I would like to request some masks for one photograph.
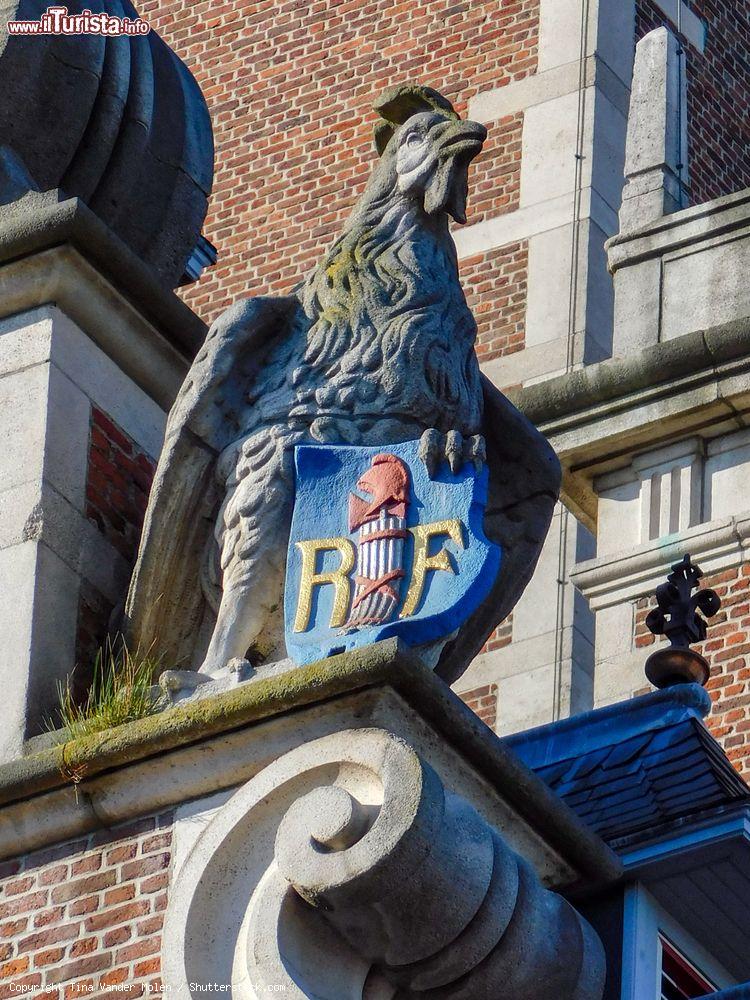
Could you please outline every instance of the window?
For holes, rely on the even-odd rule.
[[[717,987],[700,972],[683,954],[661,934],[659,938],[661,949],[661,1000],[689,1000],[701,997],[716,991]]]
[[[623,917],[623,948],[621,1000],[691,1000],[729,988],[737,982],[703,944],[691,936],[675,918],[661,906],[641,883],[626,886]],[[704,940],[711,934],[704,922]]]

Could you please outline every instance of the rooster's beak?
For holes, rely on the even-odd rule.
[[[468,192],[468,166],[479,153],[487,136],[487,129],[477,122],[456,120],[441,136],[437,160],[433,175],[425,190],[425,211],[429,214],[445,211],[461,224],[466,223],[466,207]]]

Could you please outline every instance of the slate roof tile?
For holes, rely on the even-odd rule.
[[[692,689],[659,693],[517,735],[506,740],[512,748],[584,821],[609,842],[719,806],[750,798],[750,790],[701,721],[709,706],[704,692],[690,685]]]

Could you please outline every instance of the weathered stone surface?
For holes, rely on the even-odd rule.
[[[83,200],[132,249],[142,257],[167,288],[176,287],[200,235],[213,178],[213,133],[204,99],[188,69],[153,31],[144,36],[50,35],[18,36],[7,33],[7,20],[37,20],[47,8],[47,3],[6,0],[0,8],[0,133],[13,155],[0,158],[0,199],[5,204],[20,197],[25,173],[31,190],[60,191]],[[138,16],[129,2],[68,3],[71,16],[85,9],[133,18]]]
[[[696,435],[711,439],[747,424],[746,412],[750,399],[748,384],[750,361],[747,348],[748,320],[737,321],[714,328],[695,332],[644,349],[630,357],[612,359],[512,394],[517,404],[552,442],[563,466],[563,501],[594,531],[598,515],[598,494],[594,487],[595,477],[627,466],[633,453],[650,450],[656,442],[667,444]]]
[[[661,27],[645,36],[636,47],[627,135],[625,167],[626,183],[620,215],[621,231],[631,231],[682,207],[681,188],[687,175],[686,152],[686,116],[681,110],[686,100],[686,76],[679,52],[680,42],[667,28]]]
[[[391,640],[266,679],[238,685],[232,690],[174,708],[113,730],[45,749],[0,767],[0,859],[16,854],[20,836],[30,850],[105,825],[111,825],[244,783],[273,761],[304,742],[346,729],[376,727],[397,733],[427,757],[445,785],[468,799],[492,826],[503,830],[508,845],[532,863],[540,879],[548,888],[618,878],[619,866],[613,855],[478,719],[437,677]],[[69,783],[75,774],[78,795]]]
[[[389,140],[345,231],[307,281],[299,298],[256,299],[234,306],[215,323],[172,411],[128,606],[129,640],[147,647],[156,642],[170,665],[198,666],[214,675],[252,648],[263,658],[282,657],[281,612],[285,554],[293,501],[292,448],[306,442],[385,446],[422,438],[423,432],[457,432],[464,438],[485,435],[490,479],[485,533],[503,547],[505,560],[492,594],[443,651],[438,670],[451,680],[462,672],[495,624],[508,614],[531,575],[551,517],[558,486],[557,460],[540,435],[481,375],[474,351],[476,327],[459,285],[455,249],[447,227],[448,216],[465,221],[468,166],[487,134],[483,126],[463,121],[431,92],[411,87],[405,105],[389,94],[384,106]]]
[[[165,923],[165,985],[181,997],[199,996],[202,983],[229,982],[234,997],[250,997],[282,984],[285,994],[300,998],[325,996],[333,1000],[379,996],[390,999],[439,989],[441,997],[493,999],[506,991],[518,1000],[600,1000],[605,970],[603,948],[592,930],[565,900],[543,888],[533,871],[461,796],[447,790],[437,773],[407,742],[378,728],[365,728],[306,743],[275,761],[240,790],[223,806],[198,838],[177,877]]]
[[[80,608],[90,587],[110,609],[124,601],[132,565],[90,518],[91,413],[101,408],[149,454],[158,455],[163,439],[166,410],[186,367],[184,359],[157,334],[155,328],[70,248],[60,248],[0,266],[1,307],[0,332],[0,431],[5,445],[0,456],[0,571],[4,593],[16,596],[0,608],[0,643],[5,651],[1,673],[6,679],[7,722],[0,745],[1,760],[20,755],[24,739],[41,731],[60,705],[57,685],[65,681],[81,657],[78,643]],[[78,323],[63,313],[69,306]],[[51,299],[58,305],[38,305]]]
[[[750,317],[750,295],[742,278],[750,258],[748,227],[750,220],[750,196],[746,190],[654,220],[633,232],[625,230],[607,243],[609,266],[614,278],[615,296],[614,352],[616,356],[635,355],[644,348],[660,342],[678,339],[701,329],[720,326]]]

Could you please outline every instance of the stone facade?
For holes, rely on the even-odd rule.
[[[95,240],[50,226],[52,246],[1,241],[0,388],[6,449],[1,458],[0,584],[15,597],[0,608],[9,722],[0,773],[0,1000],[28,988],[51,998],[146,996],[175,985],[178,995],[202,995],[187,981],[211,979],[234,995],[383,997],[428,990],[493,1000],[504,988],[520,1000],[639,1000],[651,996],[661,969],[660,932],[705,965],[718,988],[747,979],[748,790],[702,724],[710,699],[697,687],[631,700],[643,687],[648,598],[669,563],[688,546],[725,602],[722,615],[705,644],[716,708],[709,724],[739,769],[748,769],[750,519],[745,502],[749,447],[746,267],[747,193],[651,218],[635,233],[620,208],[622,164],[644,163],[664,188],[632,190],[633,197],[671,211],[666,184],[682,145],[667,142],[683,87],[672,76],[677,45],[663,33],[654,40],[657,107],[634,100],[633,130],[658,142],[626,158],[624,128],[636,4],[542,0],[539,5],[426,6],[325,7],[166,8],[220,108],[223,165],[237,185],[221,189],[211,226],[223,224],[232,255],[208,279],[185,296],[206,314],[249,291],[286,290],[337,229],[347,208],[329,184],[347,178],[355,197],[368,170],[364,119],[328,107],[364,56],[368,75],[433,65],[471,115],[498,127],[477,174],[476,215],[458,236],[471,303],[481,319],[485,372],[507,387],[554,441],[565,468],[565,508],[558,508],[537,572],[522,600],[490,636],[455,694],[405,648],[388,641],[242,684],[233,679],[150,717],[83,739],[23,741],[40,727],[56,681],[93,646],[123,595],[167,412],[205,330],[178,298],[152,288],[132,255],[109,260]],[[262,153],[237,145],[237,124],[253,93],[239,77],[247,61],[268,128],[241,134]],[[497,736],[620,700],[625,703],[537,729],[513,742]],[[297,50],[300,67],[314,66],[313,83],[289,84],[290,66],[275,56]],[[392,38],[406,21],[420,42],[407,53]],[[489,463],[496,475],[514,469],[512,448]],[[247,204],[247,175],[257,162],[259,201]],[[701,21],[696,15],[682,26],[701,53]],[[490,429],[501,432],[509,407]]]
[[[145,457],[160,451],[166,413],[152,395],[138,385],[131,365],[119,363],[91,337],[91,319],[74,322],[64,305],[33,301],[40,287],[27,280],[28,308],[0,321],[0,391],[2,395],[6,446],[1,490],[3,517],[0,570],[3,592],[17,595],[0,609],[0,635],[6,651],[7,717],[2,753],[6,758],[18,755],[24,738],[41,732],[57,701],[56,684],[70,674],[77,661],[87,659],[106,627],[111,612],[125,597],[139,527],[138,492],[145,484],[146,469],[125,470],[124,443]],[[117,336],[117,326],[97,318],[110,335]],[[136,327],[126,321],[126,327],[135,338]],[[133,521],[127,543],[126,519]],[[82,285],[77,295],[88,295]],[[120,467],[114,476],[113,461]]]
[[[206,93],[216,131],[219,172],[206,232],[220,248],[220,262],[183,296],[206,321],[241,294],[288,291],[338,230],[363,186],[373,157],[370,103],[381,86],[415,74],[444,89],[460,109],[488,124],[491,133],[479,161],[473,167],[469,225],[456,231],[465,290],[480,327],[479,351],[485,370],[500,387],[522,386],[607,356],[613,350],[613,295],[603,245],[616,232],[625,150],[625,126],[634,40],[661,23],[675,30],[677,5],[666,0],[602,0],[590,5],[589,25],[580,24],[580,3],[558,0],[448,7],[429,2],[420,14],[388,0],[355,11],[342,7],[303,10],[294,5],[186,5],[145,3],[142,12],[188,62]],[[593,615],[568,589],[568,573],[594,546],[587,527],[562,514],[534,583],[521,607],[513,647],[488,645],[469,684],[500,683],[504,688],[520,669],[519,698],[501,696],[497,726],[508,732],[593,703]],[[686,52],[687,200],[693,204],[748,184],[743,148],[745,73],[738,48],[747,34],[747,15],[740,3],[681,5]],[[122,587],[105,598],[83,578],[75,652],[65,651],[65,663],[89,657]],[[675,290],[665,290],[678,305],[684,290],[697,290],[688,260],[669,262]],[[699,325],[716,303],[698,300],[690,310]],[[339,98],[342,81],[355,81],[345,102]],[[560,641],[553,628],[560,621],[569,640]],[[129,521],[128,500],[115,515]],[[556,612],[537,615],[539,606]]]

